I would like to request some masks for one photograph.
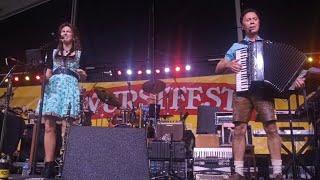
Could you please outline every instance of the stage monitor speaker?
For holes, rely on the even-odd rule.
[[[197,126],[196,133],[199,134],[211,134],[215,133],[216,129],[215,124],[215,112],[217,112],[221,109],[219,107],[203,106],[198,106]]]
[[[65,180],[84,179],[115,180],[130,180],[134,179],[145,180],[149,179],[149,173],[147,151],[145,133],[144,129],[132,128],[111,128],[95,127],[73,126],[70,129],[66,147],[64,167],[63,166],[62,178]]]

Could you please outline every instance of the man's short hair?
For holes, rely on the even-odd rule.
[[[250,8],[248,8],[243,11],[242,12],[240,18],[240,23],[242,24],[244,16],[248,13],[250,12],[254,12],[258,17],[260,20],[260,15],[258,11],[254,9]]]

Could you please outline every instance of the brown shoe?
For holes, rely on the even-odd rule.
[[[240,175],[241,174],[236,173],[234,174],[231,176],[230,176],[228,180],[245,180],[245,177]]]
[[[281,174],[276,174],[273,180],[284,180],[283,175]]]

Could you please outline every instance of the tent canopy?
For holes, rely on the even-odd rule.
[[[49,0],[27,0],[29,1],[23,0],[0,0],[0,20],[2,20],[9,17],[24,11],[39,5],[46,2],[51,1]]]

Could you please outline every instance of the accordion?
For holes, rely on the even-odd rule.
[[[299,74],[303,65],[306,61],[306,57],[303,53],[292,47],[281,43],[273,43],[269,41],[257,41],[252,43],[249,43],[247,48],[243,48],[236,51],[236,59],[239,59],[239,63],[243,66],[242,67],[241,71],[236,74],[236,92],[244,92],[248,91],[254,93],[258,93],[262,92],[265,94],[269,94],[276,98],[289,98],[293,89],[292,85]]]

